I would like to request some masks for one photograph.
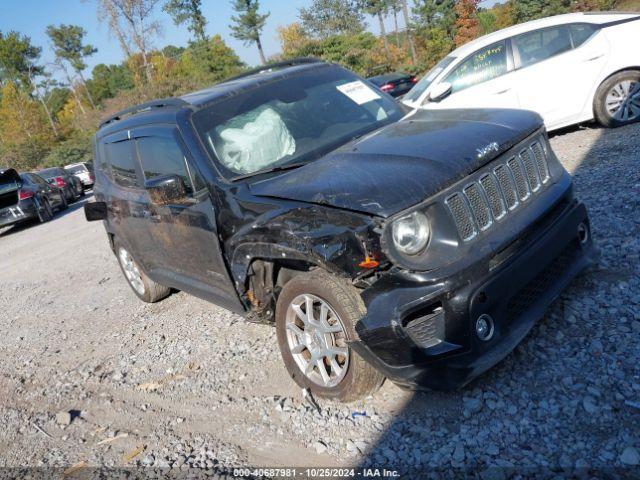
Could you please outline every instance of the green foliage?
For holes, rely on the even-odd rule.
[[[568,12],[571,10],[571,0],[519,0],[517,1],[512,1],[513,7],[514,18],[517,23],[525,22],[531,20],[537,19]]]
[[[314,56],[329,62],[339,63],[350,69],[355,71],[360,74],[365,75],[375,66],[370,57],[372,52],[377,48],[378,42],[376,37],[368,31],[354,35],[336,35],[321,39],[312,39],[305,43],[302,47],[295,51],[290,52],[289,56],[294,57]]]
[[[263,65],[266,61],[262,48],[260,37],[263,28],[270,13],[262,14],[258,13],[259,7],[259,0],[234,0],[232,4],[234,9],[238,15],[230,17],[233,23],[230,27],[232,36],[237,39],[242,41],[247,45],[254,43],[257,45]]]
[[[454,8],[457,1],[454,0],[416,0],[414,10],[414,22],[417,29],[425,31],[431,29],[444,30],[453,39],[455,32],[456,13]]]
[[[27,85],[31,84],[30,78],[41,74],[43,70],[41,66],[35,65],[41,53],[41,48],[32,45],[30,37],[26,36],[14,31],[11,31],[6,34],[0,33],[0,81],[5,82],[11,80]]]
[[[194,36],[196,41],[206,41],[205,29],[207,22],[201,11],[201,0],[168,0],[162,9],[171,16],[176,25],[181,25],[188,22],[188,29]]]
[[[497,30],[497,20],[496,16],[492,10],[480,10],[477,15],[478,20],[480,25],[481,34],[487,34]]]
[[[92,161],[92,134],[87,132],[78,132],[51,149],[49,153],[41,162],[42,167],[62,166],[74,163]]]
[[[125,64],[117,65],[113,65],[97,64],[92,71],[92,78],[87,81],[87,87],[95,101],[99,103],[106,99],[115,97],[121,91],[133,88],[134,84],[131,72]]]
[[[83,45],[83,39],[87,32],[81,26],[60,24],[58,27],[51,25],[47,27],[46,32],[52,42],[55,55],[59,58],[68,61],[75,71],[80,72],[86,68],[85,58],[92,55],[98,51],[91,45]]]
[[[55,117],[61,111],[68,100],[71,94],[68,88],[56,87],[49,91],[47,96],[45,100],[51,113]]]
[[[239,73],[245,66],[233,49],[226,44],[220,35],[214,35],[211,39],[197,42],[192,42],[182,55],[180,61],[183,75],[193,77],[198,83],[205,84],[209,84],[220,81],[224,79]]]
[[[320,39],[338,35],[354,35],[363,31],[365,26],[364,20],[364,16],[357,2],[353,0],[313,0],[311,4],[308,8],[300,8],[299,15],[303,31],[309,36]]]

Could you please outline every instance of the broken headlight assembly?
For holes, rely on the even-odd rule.
[[[431,235],[431,231],[428,218],[422,213],[417,211],[397,219],[392,223],[391,228],[392,237],[395,248],[400,252],[407,255],[415,255],[423,251],[428,244]]]

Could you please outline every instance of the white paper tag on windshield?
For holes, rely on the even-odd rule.
[[[361,81],[357,80],[357,81],[350,82],[336,87],[339,91],[348,97],[353,101],[359,105],[382,98],[377,93]]]

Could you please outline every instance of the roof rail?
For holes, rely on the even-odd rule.
[[[252,69],[233,77],[227,79],[222,82],[223,83],[247,77],[253,75],[271,71],[274,70],[293,66],[323,62],[321,59],[314,57],[298,57],[296,58],[290,59],[283,61],[268,64]]]
[[[120,120],[125,116],[148,111],[154,108],[173,107],[180,107],[189,105],[187,102],[179,98],[167,98],[165,99],[161,99],[149,101],[120,111],[109,117],[100,123],[99,129],[112,122]]]

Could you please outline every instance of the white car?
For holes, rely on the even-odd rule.
[[[67,164],[64,168],[68,173],[80,179],[82,183],[84,190],[92,188],[94,183],[94,179],[93,168],[90,163],[81,162],[68,165]]]
[[[521,24],[486,35],[457,49],[438,63],[402,100],[408,107],[425,109],[495,107],[533,110],[542,116],[548,130],[595,119],[603,125],[610,127],[627,124],[640,119],[640,14],[608,13],[576,13],[550,17]]]

